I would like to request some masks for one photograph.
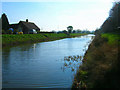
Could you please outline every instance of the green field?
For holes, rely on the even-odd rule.
[[[64,38],[77,36],[84,35],[86,34],[72,34],[68,35],[63,33],[58,34],[52,33],[50,34],[24,34],[20,35],[12,34],[3,34],[2,37],[2,43],[3,47],[6,46],[11,45],[15,45],[27,43],[41,42],[55,40]]]

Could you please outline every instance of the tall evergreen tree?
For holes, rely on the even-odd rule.
[[[7,17],[5,13],[1,15],[3,16],[1,18],[2,22],[2,30],[8,31],[7,30],[9,29],[9,22]]]

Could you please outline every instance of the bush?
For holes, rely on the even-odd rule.
[[[15,34],[19,31],[15,29],[13,32],[13,34]]]
[[[41,33],[39,32],[41,31],[37,31],[37,34]]]
[[[7,32],[5,33],[9,34],[13,34],[12,30],[7,30]]]
[[[2,34],[6,34],[7,33],[3,30],[2,29]]]

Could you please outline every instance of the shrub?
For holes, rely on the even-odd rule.
[[[3,30],[2,29],[2,34],[6,34],[7,33]]]
[[[12,30],[7,30],[7,32],[5,33],[9,34],[13,34]]]
[[[16,28],[13,32],[13,34],[16,34],[18,31]]]
[[[37,34],[41,33],[39,32],[41,31],[37,31]]]

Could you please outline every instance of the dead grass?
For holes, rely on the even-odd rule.
[[[119,73],[119,67],[118,63],[120,62],[118,59],[118,48],[119,48],[118,44],[111,44],[107,43],[108,41],[107,39],[103,38],[99,35],[95,37],[95,38],[89,47],[85,55],[83,60],[83,64],[81,65],[79,70],[75,77],[77,80],[77,82],[84,81],[87,87],[88,88],[107,88],[112,87],[114,88],[119,87],[118,82],[119,78],[118,80],[118,75],[114,73]],[[85,72],[87,72],[87,76],[85,75],[87,78],[84,80],[82,76],[81,78],[80,72],[81,70]],[[74,89],[75,85],[73,82],[73,87]]]

